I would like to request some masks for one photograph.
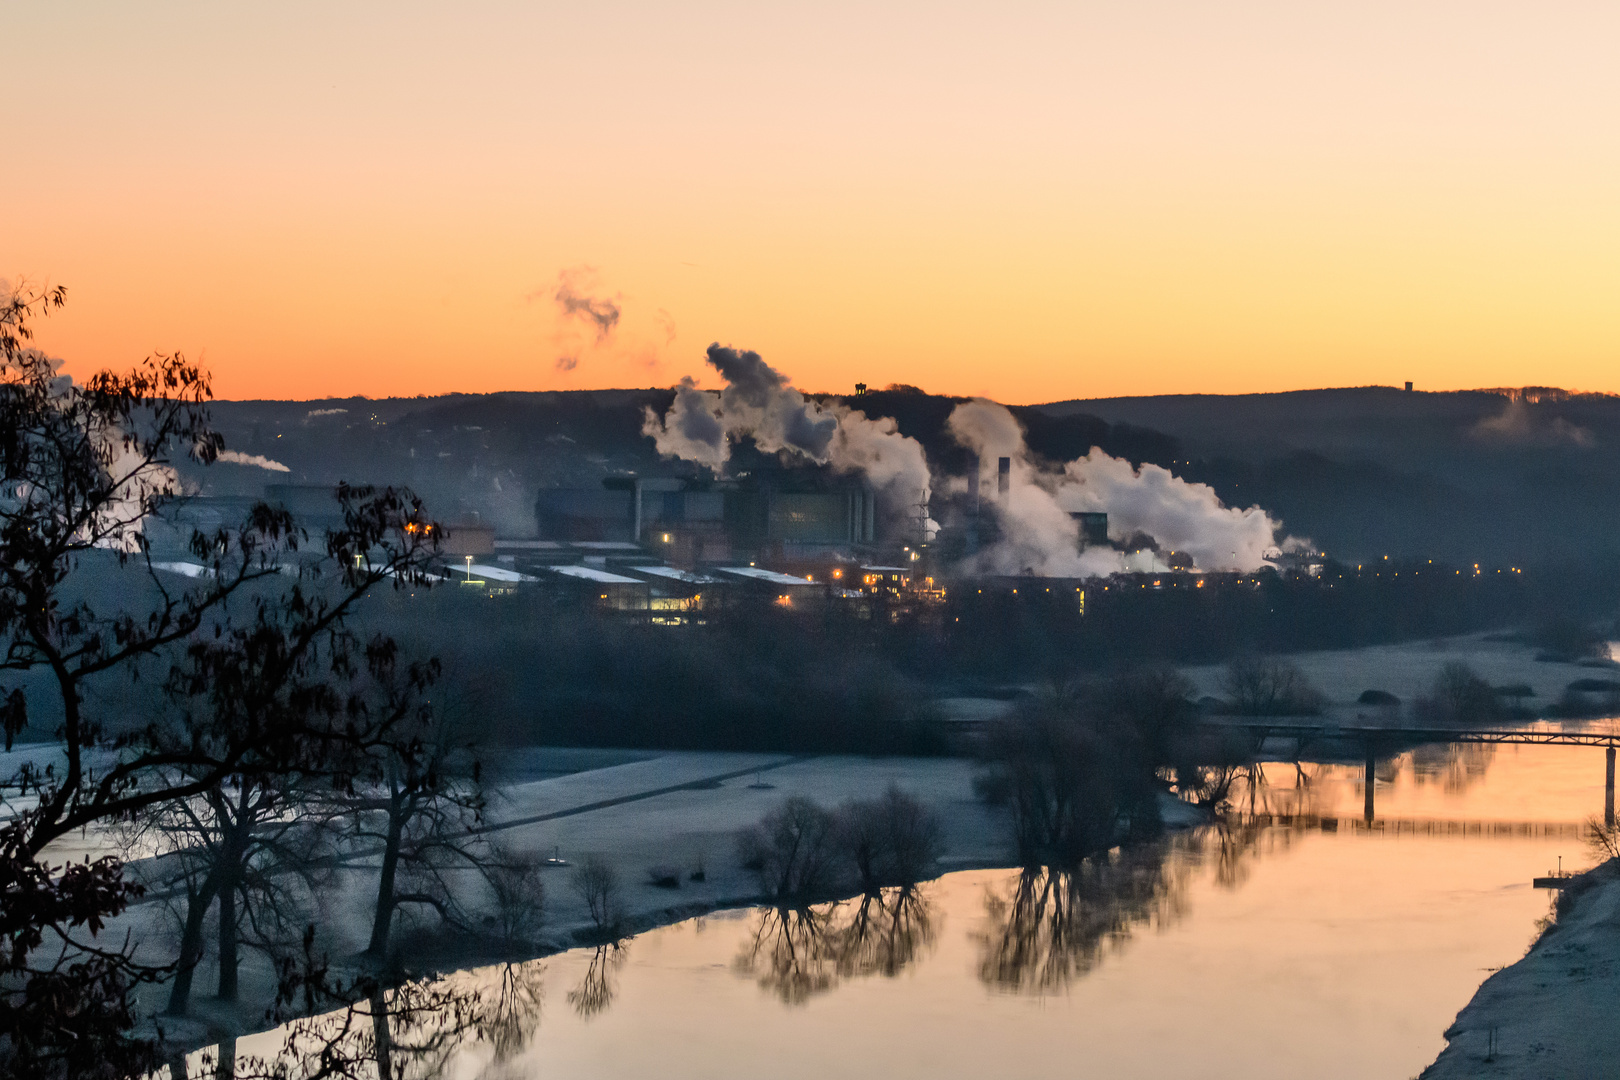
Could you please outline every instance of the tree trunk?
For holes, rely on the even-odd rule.
[[[394,1080],[391,1057],[392,1043],[385,991],[379,986],[371,992],[370,999],[378,1080]]]
[[[254,785],[245,781],[223,827],[219,852],[220,863],[218,960],[219,974],[217,995],[220,1000],[235,1002],[239,999],[239,915],[237,906],[256,819],[253,798]],[[244,895],[239,897],[245,905],[248,898]]]
[[[390,803],[389,820],[382,866],[379,880],[374,922],[367,954],[375,959],[383,959],[386,955],[393,911],[396,905],[396,880],[405,814],[396,796]]]
[[[233,881],[219,891],[219,934],[218,938],[219,972],[217,996],[222,1000],[235,1002],[238,997],[238,925],[236,905],[237,895],[235,885]]]
[[[215,1075],[217,1080],[233,1080],[236,1074],[237,1039],[233,1034],[223,1039],[218,1045],[218,1058]]]
[[[216,865],[206,876],[199,889],[188,898],[187,920],[183,931],[178,964],[167,1009],[169,1015],[179,1016],[187,1014],[196,968],[202,958],[204,950],[204,925],[207,912],[218,890],[219,869]]]

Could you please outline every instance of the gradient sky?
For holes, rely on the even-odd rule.
[[[224,398],[665,385],[699,369],[709,341],[756,349],[811,391],[900,382],[1018,402],[1123,394],[1260,391],[1415,380],[1420,389],[1536,384],[1620,392],[1620,3],[1117,0],[1055,4],[10,4],[0,11],[0,77],[10,118],[0,189],[0,276],[68,285],[70,306],[42,327],[40,342],[79,372],[174,348],[206,361]],[[556,302],[560,282],[623,313],[608,334]]]

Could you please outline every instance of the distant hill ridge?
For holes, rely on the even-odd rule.
[[[1238,395],[1173,395],[1088,399],[1015,407],[1034,452],[1056,461],[1072,460],[1095,446],[1137,464],[1153,463],[1212,486],[1229,505],[1263,505],[1295,532],[1351,562],[1400,554],[1499,565],[1620,560],[1620,396],[1535,387],[1429,392],[1375,386]],[[539,487],[593,485],[612,475],[684,472],[692,466],[660,459],[641,432],[643,408],[662,412],[673,398],[670,389],[513,392],[408,398],[218,401],[213,410],[230,449],[284,464],[290,472],[272,474],[245,464],[213,469],[194,478],[219,495],[256,493],[269,478],[304,483],[366,482],[410,484],[442,515],[478,513],[512,535],[532,534],[534,495]],[[861,395],[814,395],[895,419],[901,431],[922,441],[936,470],[960,474],[969,463],[943,426],[959,399],[898,386]]]

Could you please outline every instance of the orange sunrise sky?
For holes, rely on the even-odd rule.
[[[711,340],[757,350],[809,391],[898,382],[1016,402],[1167,392],[1238,392],[1415,381],[1420,390],[1531,384],[1620,392],[1620,4],[1605,3],[1148,1],[1045,4],[9,4],[0,15],[1,80],[10,112],[0,214],[0,276],[69,286],[69,307],[41,325],[39,343],[79,373],[175,348],[207,363],[222,397],[309,397],[664,385],[695,373]]]

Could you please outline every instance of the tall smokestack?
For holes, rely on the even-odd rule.
[[[1010,488],[1010,467],[1011,461],[1010,457],[1000,457],[998,461],[998,496],[1006,497]]]

